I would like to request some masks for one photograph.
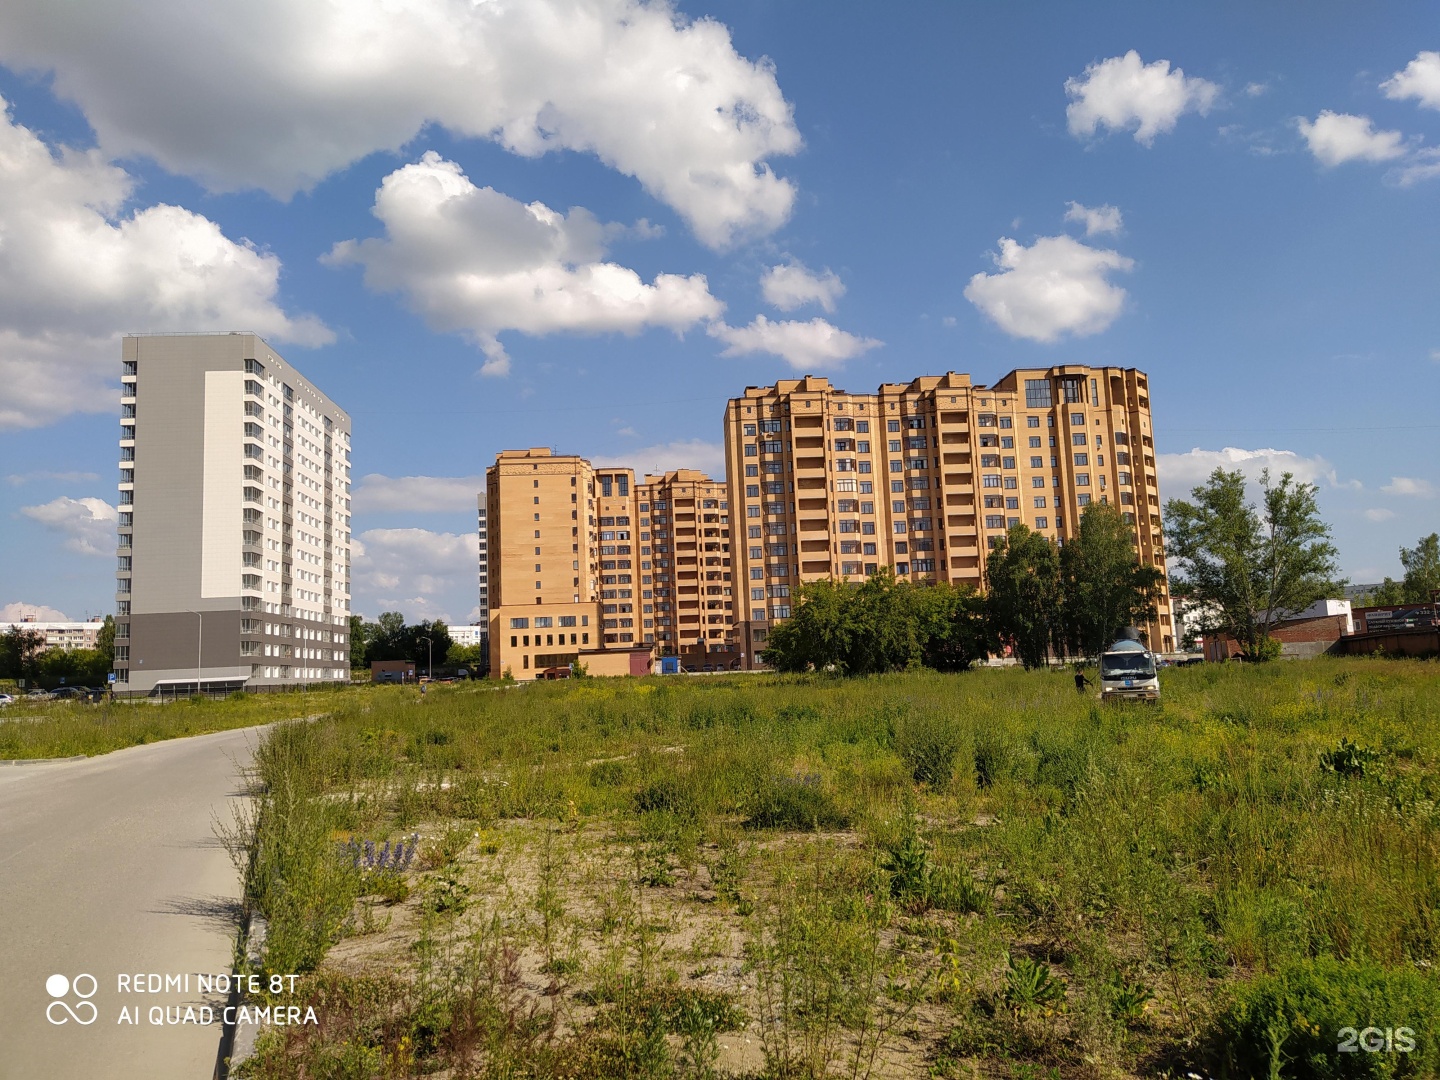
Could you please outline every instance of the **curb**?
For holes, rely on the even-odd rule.
[[[237,1022],[223,1026],[218,1048],[213,1080],[227,1080],[233,1068],[253,1055],[256,1040],[261,1029],[259,1025],[252,1022]],[[261,948],[266,937],[266,922],[262,916],[252,913],[244,928],[241,942],[245,951],[245,962],[237,968],[236,975],[258,968]],[[227,1005],[237,1009],[246,998],[238,986],[230,994]]]
[[[68,757],[54,758],[10,759],[0,760],[0,767],[49,764],[87,760],[87,755],[77,755]]]

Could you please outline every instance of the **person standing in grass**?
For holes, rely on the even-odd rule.
[[[1078,693],[1083,693],[1087,685],[1091,686],[1095,685],[1086,676],[1082,667],[1077,666],[1074,677],[1076,689]]]

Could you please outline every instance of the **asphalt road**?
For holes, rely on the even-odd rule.
[[[225,994],[201,991],[197,974],[229,972],[238,914],[239,878],[213,831],[215,819],[227,820],[245,795],[238,767],[247,763],[261,729],[252,728],[140,746],[81,761],[0,767],[0,1080],[209,1080],[215,1066]],[[215,1024],[167,1023],[206,1003],[216,1008]],[[145,993],[121,992],[121,975],[141,975]],[[189,974],[189,988],[164,988],[163,977]],[[151,973],[162,977],[159,993],[148,993]],[[121,1023],[122,1007],[139,1022]]]

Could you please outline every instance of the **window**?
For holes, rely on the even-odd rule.
[[[1025,384],[1025,399],[1027,408],[1049,408],[1052,404],[1051,386],[1048,379],[1026,379]],[[1038,418],[1033,418],[1037,420],[1033,426],[1038,426]]]
[[[758,498],[760,493],[758,484],[756,485],[746,485],[746,498]]]
[[[1087,446],[1087,439],[1084,433],[1077,433],[1072,435],[1072,446]]]
[[[749,572],[751,580],[762,580],[764,575],[763,567],[752,567]]]
[[[859,433],[868,433],[870,429],[869,422],[868,420],[861,420],[856,422],[855,430]]]
[[[901,440],[889,440],[887,444],[889,453],[900,453],[902,448]]]
[[[1088,466],[1088,454],[1084,453],[1074,453],[1074,464],[1078,466]]]
[[[1013,427],[1013,421],[1011,417],[1000,417],[998,422],[1000,429],[1008,429]]]
[[[853,421],[847,417],[836,417],[833,422],[833,429],[837,431],[848,431],[853,430]]]
[[[756,525],[748,527],[747,535],[749,539],[759,539],[762,534],[762,530],[760,526]]]
[[[1026,420],[1027,422],[1026,426],[1029,428],[1036,428],[1040,427],[1039,417],[1035,416],[1027,416]]]
[[[767,454],[778,454],[782,452],[783,444],[778,441],[766,441],[761,443],[761,452]]]
[[[1076,476],[1075,482],[1077,486],[1089,486],[1090,482],[1090,478],[1088,473],[1077,473]]]
[[[887,421],[887,431],[892,432],[900,432],[900,424],[899,420],[892,419]]]
[[[1031,484],[1032,488],[1039,488],[1043,489],[1045,486],[1045,481],[1043,476],[1034,476],[1031,480]]]
[[[756,426],[755,424],[743,424],[743,434],[748,437],[755,437],[757,433]]]
[[[529,625],[529,618],[510,618],[510,629],[528,629]]]
[[[757,455],[757,446],[753,443],[747,443],[744,447],[744,455],[746,456],[753,457]]]
[[[1080,493],[1077,497],[1077,504],[1083,507],[1090,504],[1090,495],[1087,493]]]
[[[572,627],[576,625],[576,617],[572,615],[567,616],[562,616],[558,617],[558,625],[562,627]]]
[[[1045,508],[1047,504],[1047,500],[1045,496],[1036,496],[1033,500],[1033,504],[1034,508]]]
[[[753,504],[748,506],[747,507],[747,516],[752,518],[761,516],[760,508],[758,504]]]
[[[1084,416],[1080,413],[1070,414],[1070,422],[1071,426],[1084,426]]]
[[[758,477],[758,467],[753,464],[747,464],[745,467],[745,475],[748,477]]]
[[[1118,478],[1119,484],[1123,486],[1129,486],[1132,482],[1131,474],[1127,472],[1120,472]]]
[[[1010,476],[1005,476],[1003,482],[1003,487],[1006,489],[1014,489],[1018,488],[1018,481],[1016,477]]]
[[[1029,460],[1029,467],[1033,469],[1044,468],[1043,456],[1034,456],[1032,455]]]
[[[1001,436],[1001,447],[1004,449],[1014,449],[1014,436]]]
[[[896,571],[897,575],[909,575],[909,566],[908,562],[898,562],[896,565]]]
[[[763,601],[765,597],[765,591],[763,587],[759,587],[755,588],[752,588],[750,593],[752,601]]]
[[[904,535],[907,531],[907,523],[904,521],[898,521],[893,523],[893,530],[895,534]]]
[[[769,475],[780,474],[783,470],[783,462],[779,461],[768,461],[764,463],[764,471]]]
[[[1016,458],[1013,456],[1004,456],[1002,467],[1007,470],[1014,470],[1016,467]]]
[[[781,432],[781,422],[778,420],[767,420],[759,422],[759,429],[761,433],[770,434]]]
[[[985,515],[985,521],[986,527],[990,529],[999,529],[1004,527],[1004,520],[1003,515]]]
[[[1048,528],[1048,518],[1044,516],[1037,516],[1035,519],[1035,529],[1044,529]]]
[[[1001,477],[997,474],[985,474],[982,478],[982,486],[988,488],[999,488],[1001,485]]]
[[[980,460],[981,468],[1000,468],[1000,459],[999,455],[982,454]]]

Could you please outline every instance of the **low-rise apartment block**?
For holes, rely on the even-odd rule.
[[[37,634],[42,640],[41,648],[69,650],[97,648],[98,634],[105,624],[103,618],[94,618],[84,621],[48,621],[24,616],[20,621],[0,626],[0,632],[15,630]]]
[[[350,552],[350,423],[349,416],[253,333],[132,335],[123,339],[115,660],[117,690],[138,693],[257,689],[349,678]]]

